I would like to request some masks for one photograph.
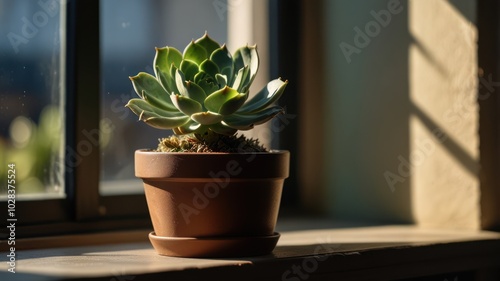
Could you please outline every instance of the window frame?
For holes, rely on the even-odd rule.
[[[20,219],[15,234],[17,238],[24,238],[135,229],[151,229],[151,224],[144,194],[110,195],[106,196],[99,194],[100,178],[100,147],[84,133],[99,131],[101,95],[100,59],[100,25],[99,18],[100,0],[68,0],[61,3],[61,25],[66,24],[65,34],[60,36],[66,36],[65,45],[61,46],[65,57],[64,87],[63,91],[65,116],[64,162],[65,197],[52,199],[18,201],[16,207],[16,216]],[[289,68],[290,64],[282,50],[291,49],[294,54],[298,54],[299,40],[284,22],[299,13],[299,0],[294,0],[293,7],[281,0],[269,0],[269,46],[276,49],[270,53],[274,56],[270,67],[273,77],[279,74],[292,81],[297,81],[298,72]],[[282,210],[297,207],[298,184],[293,176],[286,184],[286,192],[282,202]],[[297,144],[295,140],[297,125],[292,122],[287,127],[285,138],[280,138],[279,146],[292,151],[296,151]],[[294,97],[284,102],[290,112],[296,112]],[[291,92],[288,96],[297,97],[296,86],[286,90]],[[272,15],[279,12],[287,15],[277,17]],[[293,164],[290,170],[297,170]],[[0,208],[6,203],[0,201]],[[299,22],[295,22],[298,31]],[[279,27],[273,29],[273,24]],[[286,31],[285,35],[279,35]]]
[[[64,183],[66,196],[62,198],[20,201],[16,201],[16,216],[19,222],[16,228],[16,238],[23,238],[91,232],[107,230],[121,230],[137,228],[147,228],[151,226],[148,214],[146,201],[143,194],[132,195],[101,196],[99,192],[100,168],[100,147],[89,140],[83,132],[92,132],[99,129],[101,91],[100,93],[99,17],[94,17],[99,11],[99,0],[68,0],[65,4],[61,3],[60,9],[61,17],[66,19],[66,42],[66,46],[60,46],[64,49],[66,58],[64,78],[66,87],[63,89],[65,122],[64,147]],[[7,202],[1,202],[0,206],[4,206]]]
[[[286,94],[282,96],[278,102],[280,105],[286,108],[287,113],[292,114],[297,114],[300,112],[299,103],[299,92],[301,85],[301,69],[298,65],[301,61],[299,58],[303,55],[301,41],[303,33],[303,20],[302,6],[307,4],[300,0],[270,0],[269,16],[270,52],[271,63],[270,68],[270,77],[281,77],[288,80],[290,84],[287,87]],[[284,183],[284,191],[282,197],[281,209],[284,209],[285,213],[299,213],[303,211],[300,200],[299,167],[300,160],[299,157],[299,120],[295,119],[288,123],[286,129],[280,132],[278,143],[273,145],[290,151],[291,156],[290,169],[290,175]]]
[[[16,205],[16,213],[20,223],[16,233],[19,238],[128,229],[151,228],[150,222],[144,195],[126,195],[104,196],[99,195],[99,173],[100,153],[99,146],[94,145],[91,152],[82,159],[81,163],[65,173],[66,198],[34,201],[18,201]],[[100,91],[99,20],[94,17],[99,11],[99,0],[68,0],[64,9],[68,20],[67,25],[66,98],[66,146],[75,150],[79,143],[89,141],[82,131],[99,130],[100,102]],[[270,72],[271,77],[280,76],[291,81],[286,94],[281,101],[282,105],[286,105],[289,113],[309,114],[299,106],[299,92],[301,88],[301,67],[297,67],[298,62],[308,62],[299,58],[305,54],[301,50],[301,37],[308,30],[303,30],[303,14],[300,9],[306,4],[301,0],[269,0],[269,31],[271,65]],[[482,197],[480,203],[483,215],[481,219],[483,229],[500,230],[500,219],[498,201],[500,197],[500,180],[496,175],[496,168],[500,162],[500,110],[500,99],[495,94],[484,100],[478,100],[480,111],[480,151],[481,165],[480,178]],[[484,73],[493,73],[493,81],[499,81],[500,62],[491,58],[498,58],[500,45],[500,22],[498,18],[498,4],[491,0],[478,0],[477,22],[479,34],[478,49],[478,64]],[[281,134],[278,146],[291,151],[292,158],[290,169],[291,176],[285,183],[285,190],[282,201],[282,210],[286,214],[295,214],[302,210],[301,189],[306,187],[299,185],[300,154],[299,139],[300,120],[293,120]],[[0,208],[6,208],[6,202],[0,202]],[[318,16],[315,21],[322,21]],[[322,201],[318,194],[317,200]]]
[[[68,187],[66,191],[70,200],[75,205],[75,220],[103,219],[128,216],[132,215],[147,218],[147,206],[143,194],[134,195],[101,196],[99,192],[100,178],[100,147],[87,138],[83,132],[99,132],[101,96],[100,53],[100,27],[99,16],[95,17],[90,16],[100,11],[99,0],[82,1],[72,0],[68,10],[68,19],[72,19],[68,26],[68,43],[68,69],[67,73],[68,79],[68,103],[67,112],[74,113],[66,119],[73,121],[75,125],[71,127],[71,121],[67,127],[67,143],[79,153],[80,144],[92,145],[92,149],[88,155],[82,151],[81,156],[82,162],[71,171],[66,172]],[[87,83],[77,83],[83,80]]]
[[[479,134],[480,144],[479,148],[480,166],[479,176],[481,193],[480,203],[481,219],[481,229],[500,230],[500,207],[499,203],[500,193],[500,180],[497,173],[500,162],[500,98],[497,93],[493,89],[493,94],[483,97],[481,93],[485,92],[485,86],[478,82],[478,96],[477,100],[479,107]],[[493,0],[478,0],[477,8],[478,48],[477,48],[479,76],[496,85],[500,79],[500,25],[499,12],[500,6],[498,2]]]

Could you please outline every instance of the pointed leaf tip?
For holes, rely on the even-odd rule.
[[[210,111],[219,113],[223,105],[224,104],[229,100],[239,95],[238,91],[227,86],[225,86],[225,87],[217,91],[216,91],[207,97],[204,102],[205,107]]]
[[[176,95],[170,95],[173,104],[175,105],[178,110],[187,115],[189,115],[202,111],[202,105],[196,101],[186,96]]]
[[[195,113],[191,115],[191,119],[203,125],[210,125],[218,123],[223,119],[223,116],[219,114],[208,111],[206,112],[201,112]]]
[[[185,60],[189,60],[193,62],[198,65],[200,65],[204,60],[208,58],[209,54],[204,46],[199,44],[193,40],[192,40],[190,44],[184,49],[183,55],[183,59]]]

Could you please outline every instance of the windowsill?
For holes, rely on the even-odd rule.
[[[182,275],[185,279],[202,280],[317,280],[350,279],[355,280],[374,279],[381,280],[396,279],[471,271],[479,272],[486,270],[495,274],[500,273],[500,233],[477,231],[424,229],[413,226],[383,226],[304,230],[284,230],[291,227],[284,226],[279,230],[282,236],[276,248],[271,255],[259,257],[232,259],[195,259],[158,256],[148,241],[129,243],[16,251],[16,274],[8,273],[5,265],[0,273],[0,280],[44,280],[86,278],[98,280],[175,280]],[[8,253],[2,252],[1,256],[5,258]]]

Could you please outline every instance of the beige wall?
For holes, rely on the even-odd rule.
[[[410,47],[409,57],[410,63],[410,99],[413,109],[410,119],[410,150],[422,156],[421,164],[415,166],[411,184],[415,220],[422,225],[437,225],[455,227],[479,228],[479,199],[480,195],[478,174],[479,164],[478,106],[476,101],[477,91],[477,29],[474,24],[475,18],[475,1],[462,1],[461,11],[454,5],[446,1],[434,1],[409,1],[409,25],[413,43]],[[419,142],[426,141],[430,149],[428,153],[419,152]],[[431,133],[439,131],[439,138]]]
[[[324,1],[325,70],[322,77],[326,100],[322,108],[327,121],[324,160],[326,170],[321,178],[328,195],[323,202],[334,217],[394,222],[416,222],[422,225],[479,228],[478,135],[478,115],[475,97],[477,90],[477,32],[475,26],[475,1],[440,1],[434,0],[400,1],[380,1],[347,0],[343,1]],[[311,159],[306,165],[315,165]]]

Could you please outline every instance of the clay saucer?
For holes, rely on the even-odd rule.
[[[150,232],[149,238],[157,253],[161,255],[179,257],[202,258],[217,258],[244,257],[264,255],[271,253],[275,247],[281,235],[276,232],[271,235],[267,236],[233,237],[202,237],[198,238],[190,237],[170,237],[156,236],[154,232]]]

